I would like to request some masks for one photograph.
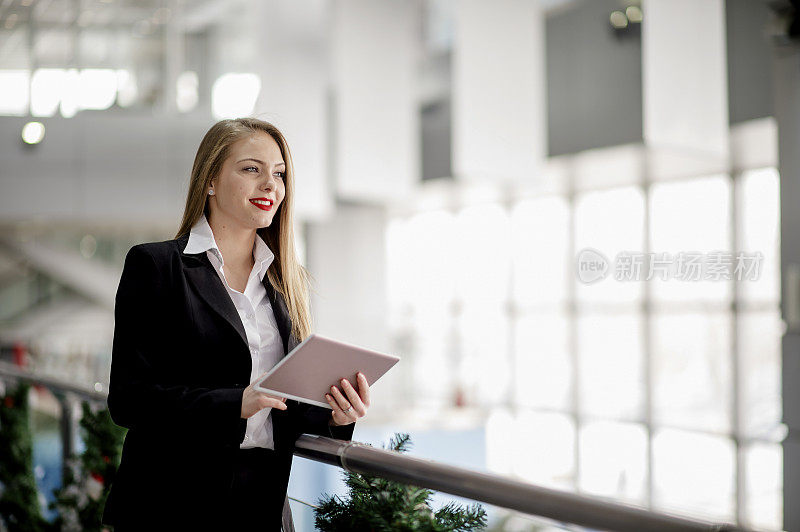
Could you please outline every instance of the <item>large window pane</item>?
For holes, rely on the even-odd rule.
[[[743,312],[739,314],[738,320],[739,362],[740,388],[741,392],[740,409],[741,430],[745,436],[768,438],[774,433],[781,421],[781,321],[778,309],[773,311],[759,312]]]
[[[759,252],[762,256],[756,281],[749,278],[738,282],[739,296],[743,302],[764,302],[777,303],[780,297],[780,219],[779,175],[776,168],[766,168],[743,173],[739,183],[738,226],[739,234],[738,251],[749,253]]]
[[[674,269],[678,267],[678,253],[690,254],[699,253],[705,262],[727,263],[731,257],[719,255],[717,260],[711,257],[712,252],[732,253],[731,244],[730,182],[727,176],[716,176],[684,182],[654,184],[651,189],[651,252],[658,254],[667,253]],[[732,275],[728,275],[728,281],[724,280],[725,276],[714,274],[703,267],[697,276],[690,265],[688,254],[680,272],[670,271],[666,281],[655,275],[652,280],[652,294],[655,301],[728,301],[732,294]]]
[[[442,306],[431,306],[426,308],[419,308],[414,317],[414,348],[412,357],[413,369],[413,389],[409,395],[417,405],[448,406],[452,405],[455,380],[453,369],[457,363],[453,348],[452,319],[449,314],[449,308]]]
[[[509,476],[516,476],[528,482],[547,487],[570,490],[575,489],[575,429],[573,420],[565,415],[554,413],[543,413],[531,411],[523,411],[515,415],[505,408],[495,408],[489,415],[486,426],[487,468],[492,472]]]
[[[652,318],[653,359],[652,357],[654,419],[657,424],[713,431],[730,431],[731,388],[732,384],[730,363],[731,341],[731,322],[729,313],[721,312],[703,313],[655,314]]]
[[[644,244],[644,197],[640,188],[627,187],[609,191],[593,192],[580,195],[576,201],[575,210],[575,230],[576,254],[585,249],[590,248],[604,255],[609,264],[609,270],[606,278],[588,285],[578,281],[575,269],[572,273],[576,288],[576,297],[579,303],[586,302],[635,302],[640,300],[643,292],[641,283],[617,281],[614,277],[614,264],[616,256],[623,251],[632,252],[642,252]]]
[[[584,425],[580,432],[580,474],[579,485],[581,490],[594,495],[611,497],[635,504],[646,505],[647,469],[647,433],[643,425],[608,422],[592,422]]]
[[[569,337],[567,317],[561,313],[542,313],[523,316],[517,320],[515,335],[515,351],[516,355],[514,377],[515,402],[522,406],[526,406],[567,410],[571,408],[572,376],[573,363],[569,353]]]
[[[511,477],[516,466],[514,453],[515,449],[513,441],[517,432],[515,416],[506,408],[501,407],[492,409],[487,419],[486,428],[486,468],[491,472]]]
[[[644,394],[643,354],[641,320],[639,315],[626,313],[618,315],[585,314],[578,318],[578,353],[580,410],[584,414],[625,419],[642,419],[642,410]]]
[[[507,315],[503,306],[487,304],[481,305],[468,305],[463,308],[459,323],[458,350],[460,357],[457,371],[459,387],[467,404],[494,404],[505,403],[508,399],[511,375],[509,344],[510,334]]]
[[[575,486],[575,429],[574,422],[568,416],[554,413],[543,413],[523,410],[516,419],[516,429],[512,443],[513,469],[514,473],[526,481],[539,485],[556,488],[573,490]]]
[[[658,430],[653,439],[654,506],[658,509],[691,515],[712,520],[735,520],[734,474],[735,450],[732,441],[726,438],[669,429]]]
[[[565,199],[560,197],[547,197],[522,201],[516,205],[511,215],[513,266],[513,296],[515,301],[523,305],[531,305],[561,303],[566,299],[567,282],[573,279],[572,262],[569,256],[569,210]]]
[[[413,300],[411,291],[413,279],[409,273],[412,261],[411,249],[413,245],[413,236],[410,230],[410,224],[407,220],[400,218],[389,220],[385,234],[385,250],[387,274],[386,279],[387,302],[391,308],[396,309],[401,308],[406,305],[411,305]]]
[[[402,227],[391,227],[388,254],[390,285],[390,295],[393,301],[408,301],[419,307],[425,307],[431,304],[443,304],[452,301],[454,294],[454,270],[456,266],[454,255],[455,223],[453,215],[445,211],[431,211],[415,215]]]
[[[758,443],[745,447],[744,452],[744,457],[746,476],[746,509],[747,525],[761,529],[776,530],[782,530],[783,512],[783,474],[783,452],[780,444]]]
[[[486,301],[507,301],[509,294],[511,266],[510,219],[506,210],[499,205],[490,203],[467,207],[461,210],[456,219],[456,240],[455,261],[447,273],[456,279],[458,297],[465,302]],[[432,249],[432,257],[444,254],[445,249]],[[419,255],[416,260],[425,265],[427,255]]]

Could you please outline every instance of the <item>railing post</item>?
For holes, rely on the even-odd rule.
[[[62,445],[62,479],[67,478],[67,471],[75,450],[75,437],[77,430],[77,422],[73,407],[74,402],[69,393],[64,393],[56,392],[55,395],[59,402],[61,409],[60,430]]]

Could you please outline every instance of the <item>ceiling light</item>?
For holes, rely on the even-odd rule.
[[[33,145],[40,143],[43,140],[45,132],[45,126],[40,122],[29,122],[24,125],[21,133],[22,139],[26,144]]]
[[[610,22],[612,26],[616,29],[625,29],[628,25],[628,19],[624,13],[620,11],[613,11],[610,16]]]
[[[625,13],[629,21],[633,23],[642,23],[642,10],[637,6],[633,5],[628,7],[627,6]]]
[[[233,118],[247,116],[253,112],[261,87],[261,81],[259,76],[253,73],[227,73],[219,77],[212,86],[212,114],[216,119]]]

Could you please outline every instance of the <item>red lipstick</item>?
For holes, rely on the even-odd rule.
[[[269,198],[254,198],[249,200],[253,205],[262,210],[269,211],[271,210],[273,204],[273,200]]]

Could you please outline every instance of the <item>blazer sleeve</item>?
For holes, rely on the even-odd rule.
[[[304,403],[300,403],[305,409],[301,418],[301,422],[299,430],[300,435],[304,433],[318,435],[336,439],[350,441],[353,435],[356,422],[346,425],[340,425],[332,426],[328,424],[331,417],[331,410],[321,407]]]
[[[164,345],[169,324],[164,295],[170,289],[166,272],[160,272],[152,255],[140,244],[131,248],[126,257],[115,301],[115,319],[108,401],[110,415],[116,424],[131,429],[188,430],[206,440],[232,444],[239,444],[243,388],[226,388],[194,387],[181,384],[175,376],[178,371],[169,365],[175,362]]]

